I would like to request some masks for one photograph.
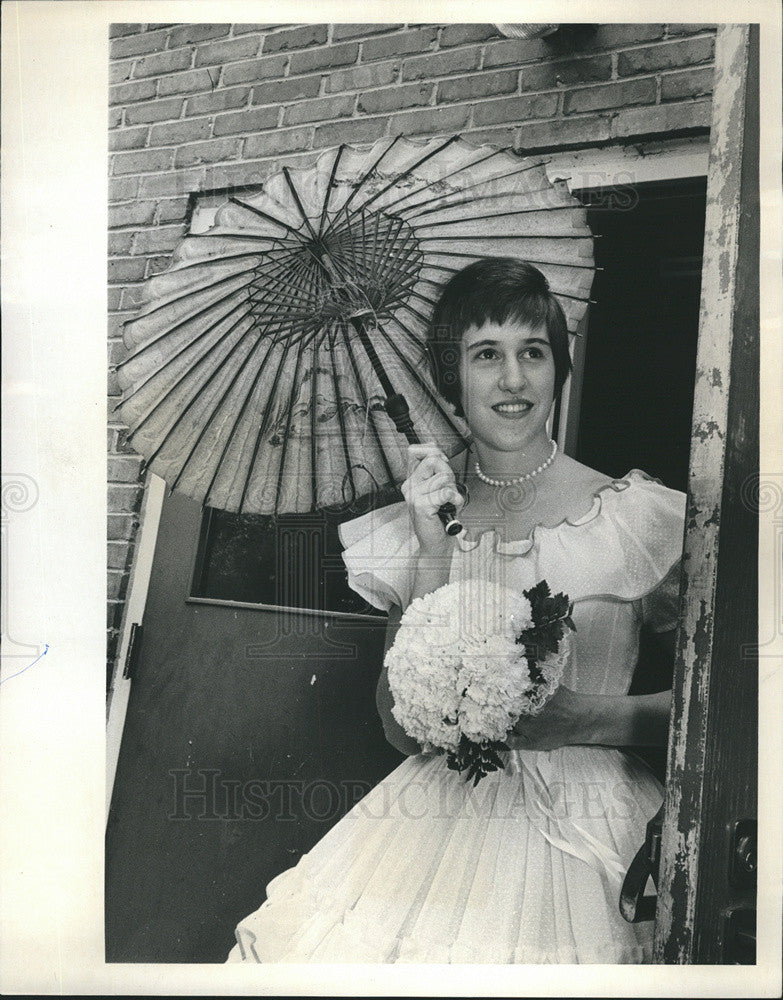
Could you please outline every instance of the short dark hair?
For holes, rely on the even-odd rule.
[[[556,399],[572,367],[569,349],[567,321],[561,305],[550,289],[546,277],[532,264],[513,257],[482,258],[454,274],[446,284],[434,309],[428,334],[427,348],[433,375],[439,392],[461,412],[459,368],[461,339],[466,330],[490,322],[501,325],[512,319],[534,327],[543,326],[547,331],[555,368],[554,394]]]

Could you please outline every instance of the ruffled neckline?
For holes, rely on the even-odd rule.
[[[624,476],[604,484],[594,491],[592,495],[593,501],[590,510],[576,519],[564,518],[555,525],[549,526],[539,523],[533,526],[528,537],[506,541],[502,540],[496,527],[492,526],[482,530],[475,538],[468,539],[465,528],[454,537],[456,542],[461,551],[473,551],[488,540],[494,542],[494,550],[501,554],[524,554],[534,547],[540,535],[557,533],[569,528],[580,528],[594,521],[601,516],[604,510],[604,499],[606,495],[623,493],[634,485],[640,483],[651,483],[663,486],[661,481],[638,469],[632,469]]]

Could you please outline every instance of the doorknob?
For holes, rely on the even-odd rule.
[[[756,964],[756,907],[747,903],[755,901],[757,877],[757,849],[758,825],[756,819],[743,819],[735,822],[732,840],[729,867],[729,881],[738,891],[738,896],[744,897],[741,903],[728,909],[724,914],[723,956],[726,964]]]
[[[730,865],[730,880],[736,886],[745,888],[755,887],[757,866],[757,819],[745,819],[735,822]]]
[[[650,876],[657,889],[664,805],[647,824],[645,841],[641,846],[630,865],[624,880],[619,901],[620,912],[626,921],[634,923],[647,921],[655,919],[657,895],[643,895]]]

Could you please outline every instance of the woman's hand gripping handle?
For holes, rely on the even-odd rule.
[[[457,484],[454,474],[444,453],[434,443],[408,445],[408,477],[402,485],[402,493],[411,512],[414,530],[423,553],[443,553],[445,540],[441,521],[441,512],[446,505],[451,505],[454,515],[465,505],[465,499]],[[461,529],[461,525],[455,530],[446,533],[455,534]]]
[[[455,511],[463,508],[465,500],[457,487],[453,471],[442,451],[433,444],[409,445],[408,456],[409,475],[401,488],[410,512],[414,531],[419,543],[419,551],[412,588],[411,599],[430,593],[448,582],[454,545],[454,539],[444,532],[439,513],[444,503],[453,504]]]
[[[422,548],[426,548],[425,539],[438,528],[438,520],[442,526],[440,532],[445,531],[447,536],[454,536],[463,529],[457,513],[465,505],[466,489],[456,479],[446,456],[433,442],[408,445],[408,483],[412,487],[409,500],[403,483],[403,494],[408,502],[417,512],[414,516],[414,523]],[[421,533],[417,524],[422,526]],[[442,536],[437,540],[442,543]]]

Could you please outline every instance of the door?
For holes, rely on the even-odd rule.
[[[164,502],[106,833],[106,960],[110,962],[221,962],[228,956],[236,923],[262,903],[266,882],[296,861],[367,791],[403,759],[385,740],[375,708],[374,689],[381,666],[385,621],[349,596],[342,573],[332,573],[339,556],[334,525],[318,518],[281,525],[274,532],[246,518],[239,531],[226,516],[203,514],[197,502],[172,494]],[[259,597],[279,604],[335,607],[353,603],[352,610],[313,613],[260,606]],[[326,579],[328,594],[296,591],[302,581]]]

